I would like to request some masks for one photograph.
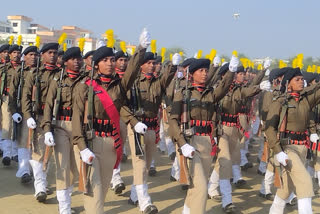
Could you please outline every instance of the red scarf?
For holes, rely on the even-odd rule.
[[[51,71],[56,69],[58,67],[56,65],[47,63],[44,63],[45,70],[46,69]]]
[[[115,136],[110,136],[113,138],[114,142],[114,147],[116,151],[117,157],[117,159],[114,168],[115,169],[117,168],[121,160],[122,156],[122,140],[120,134],[120,116],[118,111],[107,91],[102,87],[94,80],[92,80],[92,84],[93,90],[96,95],[99,99],[104,108],[105,111],[110,119],[114,124],[116,129],[116,133]],[[89,86],[91,81],[89,78],[85,83]]]
[[[205,88],[205,84],[200,84],[192,83],[192,87],[193,85],[200,93],[204,91],[206,87]]]
[[[107,85],[111,82],[112,78],[110,75],[106,75],[102,74],[99,73],[98,75],[100,80],[102,84]]]
[[[21,64],[19,62],[11,61],[11,63],[14,69],[15,69]]]
[[[75,79],[81,74],[78,72],[67,69],[66,71],[68,76],[72,79]]]
[[[300,95],[299,93],[290,92],[289,94],[296,100],[294,101],[299,101]]]
[[[120,78],[123,78],[125,72],[119,69],[120,68],[115,68],[115,72],[119,75]]]
[[[144,76],[149,80],[153,78],[154,77],[153,73],[143,73]]]
[[[87,65],[86,64],[86,69],[87,71],[91,71],[92,69],[92,67]]]

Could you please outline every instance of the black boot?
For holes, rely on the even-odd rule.
[[[234,213],[236,210],[235,204],[234,206],[231,202],[230,204],[229,204],[225,207],[223,209],[225,213]]]
[[[10,157],[4,157],[2,160],[3,165],[6,166],[10,166],[11,162],[11,161]]]
[[[32,180],[32,176],[31,176],[27,173],[25,173],[21,178],[21,183],[25,184],[31,182]]]
[[[148,175],[152,177],[156,175],[157,172],[155,167],[150,167],[148,174]]]
[[[143,212],[145,214],[154,214],[158,213],[158,210],[156,206],[154,205],[150,205],[148,206],[147,206]]]
[[[46,200],[47,196],[48,195],[44,192],[39,192],[36,196],[36,200],[38,200],[38,202],[44,202]]]
[[[116,195],[120,195],[121,194],[124,189],[125,191],[125,187],[124,183],[119,183],[121,184],[117,184],[114,188],[114,191]]]

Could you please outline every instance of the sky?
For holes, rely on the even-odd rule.
[[[316,0],[199,0],[164,0],[160,1],[150,0],[60,0],[21,0],[7,1],[1,0],[0,15],[0,20],[5,21],[7,15],[24,15],[32,18],[34,23],[58,29],[63,25],[75,25],[93,31],[97,38],[108,29],[113,29],[115,34],[122,40],[136,44],[143,27],[147,27],[151,35],[152,39],[156,39],[158,48],[182,47],[188,56],[193,56],[199,49],[203,50],[204,55],[209,53],[212,48],[216,49],[219,54],[231,55],[233,49],[251,58],[274,57],[285,59],[303,52],[304,56],[320,57],[319,49],[320,31],[319,25],[320,17],[320,1]],[[240,17],[237,21],[231,16],[235,13],[240,13]]]

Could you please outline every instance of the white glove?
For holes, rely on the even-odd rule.
[[[22,117],[19,113],[14,113],[12,116],[12,120],[13,118],[14,122],[19,123],[22,121]]]
[[[35,121],[31,116],[28,120],[27,118],[27,125],[30,129],[34,129],[38,126],[37,125]]]
[[[150,34],[145,27],[140,35],[139,41],[140,45],[144,48],[148,48],[148,46],[149,46],[151,42],[151,38]]]
[[[213,61],[213,63],[214,67],[220,66],[219,65],[221,61],[221,58],[218,56],[216,56]]]
[[[315,133],[313,134],[311,134],[310,137],[310,141],[314,143],[315,143],[319,140],[319,136]]]
[[[288,165],[287,164],[287,160],[289,160],[289,158],[287,154],[282,151],[280,152],[277,154],[276,153],[276,157],[278,161],[278,162],[284,166]]]
[[[218,144],[218,140],[217,137],[214,137],[215,143]]]
[[[175,53],[172,58],[172,64],[175,65],[179,65],[181,60],[182,60],[182,58],[180,54],[179,53]]]
[[[268,68],[265,73],[265,76],[269,76],[270,74],[270,70]]]
[[[183,72],[179,72],[181,71],[177,72],[177,78],[181,79],[183,76]]]
[[[268,69],[271,65],[271,59],[267,58],[269,59],[265,59],[267,60],[265,61],[263,67],[265,68],[263,69]]]
[[[87,148],[85,149],[81,151],[80,150],[80,154],[82,161],[86,163],[86,164],[90,164],[91,165],[93,160],[95,157],[94,153],[93,153]]]
[[[140,122],[138,122],[134,127],[135,132],[139,133],[140,134],[145,134],[148,128],[144,123]]]
[[[271,90],[271,84],[269,80],[264,80],[266,81],[262,81],[260,84],[260,89],[263,90],[267,91]]]
[[[52,132],[46,132],[45,135],[45,141],[44,141],[47,146],[55,146],[55,144]]]
[[[187,157],[188,158],[193,158],[194,152],[195,152],[195,148],[186,143],[187,144],[184,144],[181,148],[181,149],[183,156]]]
[[[238,57],[232,56],[229,64],[229,70],[232,72],[236,72],[239,64],[239,61]]]

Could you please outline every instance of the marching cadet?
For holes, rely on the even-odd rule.
[[[318,103],[312,111],[310,117],[311,117],[310,124],[310,138],[311,144],[308,153],[310,154],[307,156],[309,160],[308,170],[312,178],[317,176],[318,180],[318,181],[315,188],[314,189],[316,195],[320,195],[320,163],[320,148],[319,137],[318,133],[320,132],[319,127],[320,122],[319,119],[320,116],[319,111],[320,107]],[[308,87],[313,86],[319,82],[319,75],[315,73],[305,72],[304,71],[303,75]],[[311,149],[314,148],[316,149]]]
[[[63,66],[64,62],[63,61],[63,56],[65,52],[63,50],[59,50],[58,53],[58,58],[56,64],[58,68],[59,66],[59,68]]]
[[[1,73],[2,78],[1,83],[1,107],[2,115],[1,120],[2,128],[2,137],[3,141],[2,145],[3,153],[3,157],[2,162],[4,166],[9,166],[11,162],[11,158],[16,160],[18,162],[17,152],[17,148],[16,144],[15,139],[11,140],[12,138],[12,124],[13,126],[12,120],[17,123],[21,123],[22,119],[21,115],[17,113],[12,115],[9,106],[9,91],[12,75],[17,72],[16,68],[17,69],[21,63],[20,59],[21,55],[22,46],[16,45],[10,45],[8,52],[10,59],[9,65],[2,69]]]
[[[45,142],[44,144],[45,137],[41,128],[39,125],[43,118],[43,112],[48,91],[49,86],[54,77],[59,70],[59,69],[56,65],[57,57],[57,53],[59,45],[58,43],[49,43],[44,45],[40,51],[42,60],[42,64],[39,69],[31,70],[28,74],[24,83],[22,99],[22,110],[24,118],[27,120],[27,124],[29,131],[33,139],[32,146],[33,152],[32,150],[31,160],[29,161],[33,171],[34,178],[35,198],[40,202],[44,202],[47,197],[47,183],[46,176],[47,172],[43,170],[43,163],[45,156]]]
[[[77,84],[84,78],[84,75],[81,76],[80,70],[82,66],[82,59],[81,52],[79,47],[73,47],[68,49],[67,49],[63,56],[62,60],[64,61],[65,71],[62,68],[61,74],[57,74],[51,83],[48,90],[44,111],[44,114],[41,126],[44,132],[46,146],[54,148],[54,154],[56,165],[56,185],[57,199],[59,203],[59,210],[60,214],[71,214],[71,196],[74,184],[78,177],[78,173],[75,155],[72,142],[72,111],[73,113],[72,96],[73,90]],[[76,149],[76,154],[80,153]],[[56,103],[58,99],[60,103]]]
[[[121,79],[122,79],[126,71],[128,64],[129,55],[128,54],[125,47],[124,47],[119,51],[115,53],[115,72],[117,76]],[[121,163],[117,168],[113,170],[113,173],[111,181],[111,188],[114,190],[115,194],[120,195],[125,188],[125,185],[121,177],[120,173],[120,169]],[[126,151],[124,146],[126,142],[127,138],[127,126],[123,119],[120,119],[120,134],[122,139],[123,145],[123,149],[122,162],[125,162],[127,159]]]
[[[232,190],[230,180],[233,176],[233,183],[237,186],[243,186],[246,182],[241,178],[240,161],[240,141],[242,134],[242,129],[239,116],[241,109],[243,99],[256,95],[262,90],[267,90],[271,87],[269,82],[262,82],[259,87],[260,82],[264,76],[265,71],[261,72],[255,79],[256,84],[246,87],[242,86],[245,74],[242,66],[237,69],[234,81],[231,85],[227,94],[221,102],[221,123],[223,126],[223,134],[219,140],[219,151],[215,168],[219,173],[219,181],[220,191],[222,195],[222,206],[225,212],[230,213],[234,212],[235,208],[234,204],[232,202],[232,196],[231,194]],[[266,61],[265,66],[266,70],[271,63]],[[232,65],[231,60],[229,65]]]
[[[6,69],[7,65],[8,64],[5,64],[9,62],[8,55],[8,51],[10,46],[9,44],[5,44],[1,46],[0,47],[0,71],[1,75],[5,73],[2,73],[3,69]],[[2,147],[2,141],[1,134],[2,136],[1,123],[2,119],[1,118],[1,110],[0,112],[0,154],[1,158],[3,154]]]
[[[155,66],[154,77],[157,78],[161,75],[162,63],[162,56],[157,56],[155,62]]]
[[[166,106],[165,110],[167,114],[168,122],[167,120],[168,125],[168,135],[171,139],[172,134],[169,131],[170,131],[169,120],[172,108],[173,101],[174,97],[175,94],[184,87],[186,86],[187,82],[186,80],[187,70],[189,68],[190,64],[196,60],[195,58],[189,58],[184,60],[178,68],[178,69],[174,78],[171,82],[166,91],[166,95],[164,97],[164,102]],[[179,180],[180,172],[178,160],[178,157],[175,155],[173,164],[171,169],[171,173],[170,180],[173,181],[177,181]],[[182,188],[185,189],[188,187],[184,185]],[[181,70],[179,70],[180,67]]]
[[[272,91],[263,91],[259,99],[259,107],[262,126],[263,133],[265,129],[265,124],[268,112],[272,103],[274,97],[277,97],[281,95],[280,91],[281,81],[286,70],[284,69],[272,69],[269,75],[269,80],[272,86]],[[258,174],[264,175],[264,180],[263,178],[261,186],[259,196],[271,201],[275,198],[271,191],[271,187],[273,183],[274,179],[274,174],[273,161],[271,156],[270,158],[269,150],[267,147],[267,141],[264,135],[264,145],[265,149],[263,150],[263,154],[260,162],[258,170]]]
[[[208,71],[210,63],[210,59],[197,59],[189,65],[189,72],[191,79],[191,85],[177,92],[174,97],[170,118],[170,127],[173,129],[171,133],[173,138],[178,144],[183,156],[191,159],[189,166],[189,171],[192,183],[189,187],[185,201],[183,212],[184,214],[193,213],[206,213],[207,189],[208,179],[210,171],[210,167],[212,162],[212,155],[215,155],[217,146],[215,141],[212,136],[213,128],[212,118],[215,110],[212,106],[221,100],[228,91],[239,62],[238,58],[233,57],[229,69],[232,72],[228,72],[218,87],[214,89],[205,85],[208,75]],[[181,111],[185,100],[185,105],[190,106],[186,113]],[[187,120],[181,121],[183,113],[187,115]],[[179,126],[184,126],[183,131]]]
[[[117,168],[122,156],[122,142],[120,134],[120,118],[119,113],[120,109],[125,103],[126,92],[131,88],[138,73],[147,47],[151,44],[150,35],[145,29],[140,36],[140,46],[130,60],[128,65],[128,69],[125,73],[122,79],[113,77],[114,72],[115,60],[113,48],[103,46],[96,50],[92,59],[97,70],[93,77],[82,80],[73,91],[73,113],[72,117],[73,137],[73,143],[78,145],[82,161],[90,166],[88,171],[89,181],[91,181],[91,187],[84,196],[84,206],[87,213],[91,213],[102,214],[106,195],[111,180],[113,168]],[[88,98],[88,105],[84,104]],[[85,134],[83,127],[87,128]],[[87,117],[84,112],[88,112]],[[90,135],[86,135],[89,131]]]
[[[8,59],[9,54],[8,53],[10,45],[9,44],[5,44],[1,46],[0,49],[0,66],[1,64],[0,68],[2,68],[2,66],[6,63],[4,62],[9,62]]]
[[[13,115],[17,114],[23,118],[22,122],[19,126],[19,131],[17,136],[18,148],[18,156],[19,168],[15,176],[21,178],[21,183],[26,183],[31,182],[32,178],[30,174],[30,163],[29,165],[30,155],[31,155],[28,143],[28,130],[27,121],[23,115],[21,105],[17,102],[21,102],[23,91],[23,85],[27,75],[35,69],[36,67],[38,56],[38,48],[35,46],[29,46],[23,51],[22,55],[25,63],[20,66],[18,72],[12,74],[12,76],[9,91],[9,105],[12,116]],[[22,65],[25,65],[22,69]]]
[[[174,55],[172,64],[166,70],[159,78],[154,78],[153,74],[155,70],[155,63],[156,57],[153,52],[147,52],[144,57],[141,67],[141,71],[132,90],[131,91],[130,102],[134,111],[134,117],[122,114],[123,117],[127,117],[130,122],[128,126],[128,138],[132,157],[133,173],[133,184],[131,187],[131,191],[130,198],[128,202],[130,204],[139,204],[140,210],[149,214],[158,212],[156,206],[152,205],[151,199],[148,193],[147,176],[153,158],[156,153],[157,145],[159,138],[159,133],[158,114],[164,91],[170,83],[177,69],[181,57],[178,53]],[[141,145],[140,142],[136,142],[136,133],[143,133],[144,145]],[[138,147],[135,147],[136,143],[143,148],[141,154],[137,155]],[[136,96],[131,95],[136,92]],[[136,102],[138,106],[134,106]],[[130,112],[129,115],[133,115]]]
[[[85,67],[81,68],[84,70],[81,72],[85,72],[88,76],[91,70],[92,70],[91,65],[92,67],[92,57],[95,51],[93,49],[92,51],[88,51],[83,57],[84,64],[82,65]]]
[[[307,130],[310,122],[309,118],[311,110],[319,103],[320,95],[320,90],[318,85],[308,90],[303,91],[304,85],[304,80],[300,68],[287,68],[281,83],[281,87],[280,91],[285,94],[277,99],[271,104],[266,121],[266,133],[268,144],[274,155],[275,165],[280,171],[282,185],[278,189],[269,213],[272,214],[282,214],[288,197],[292,191],[295,191],[298,199],[298,210],[299,214],[312,214],[312,209],[311,200],[314,195],[312,183],[312,180],[305,166],[308,147],[310,147]]]

